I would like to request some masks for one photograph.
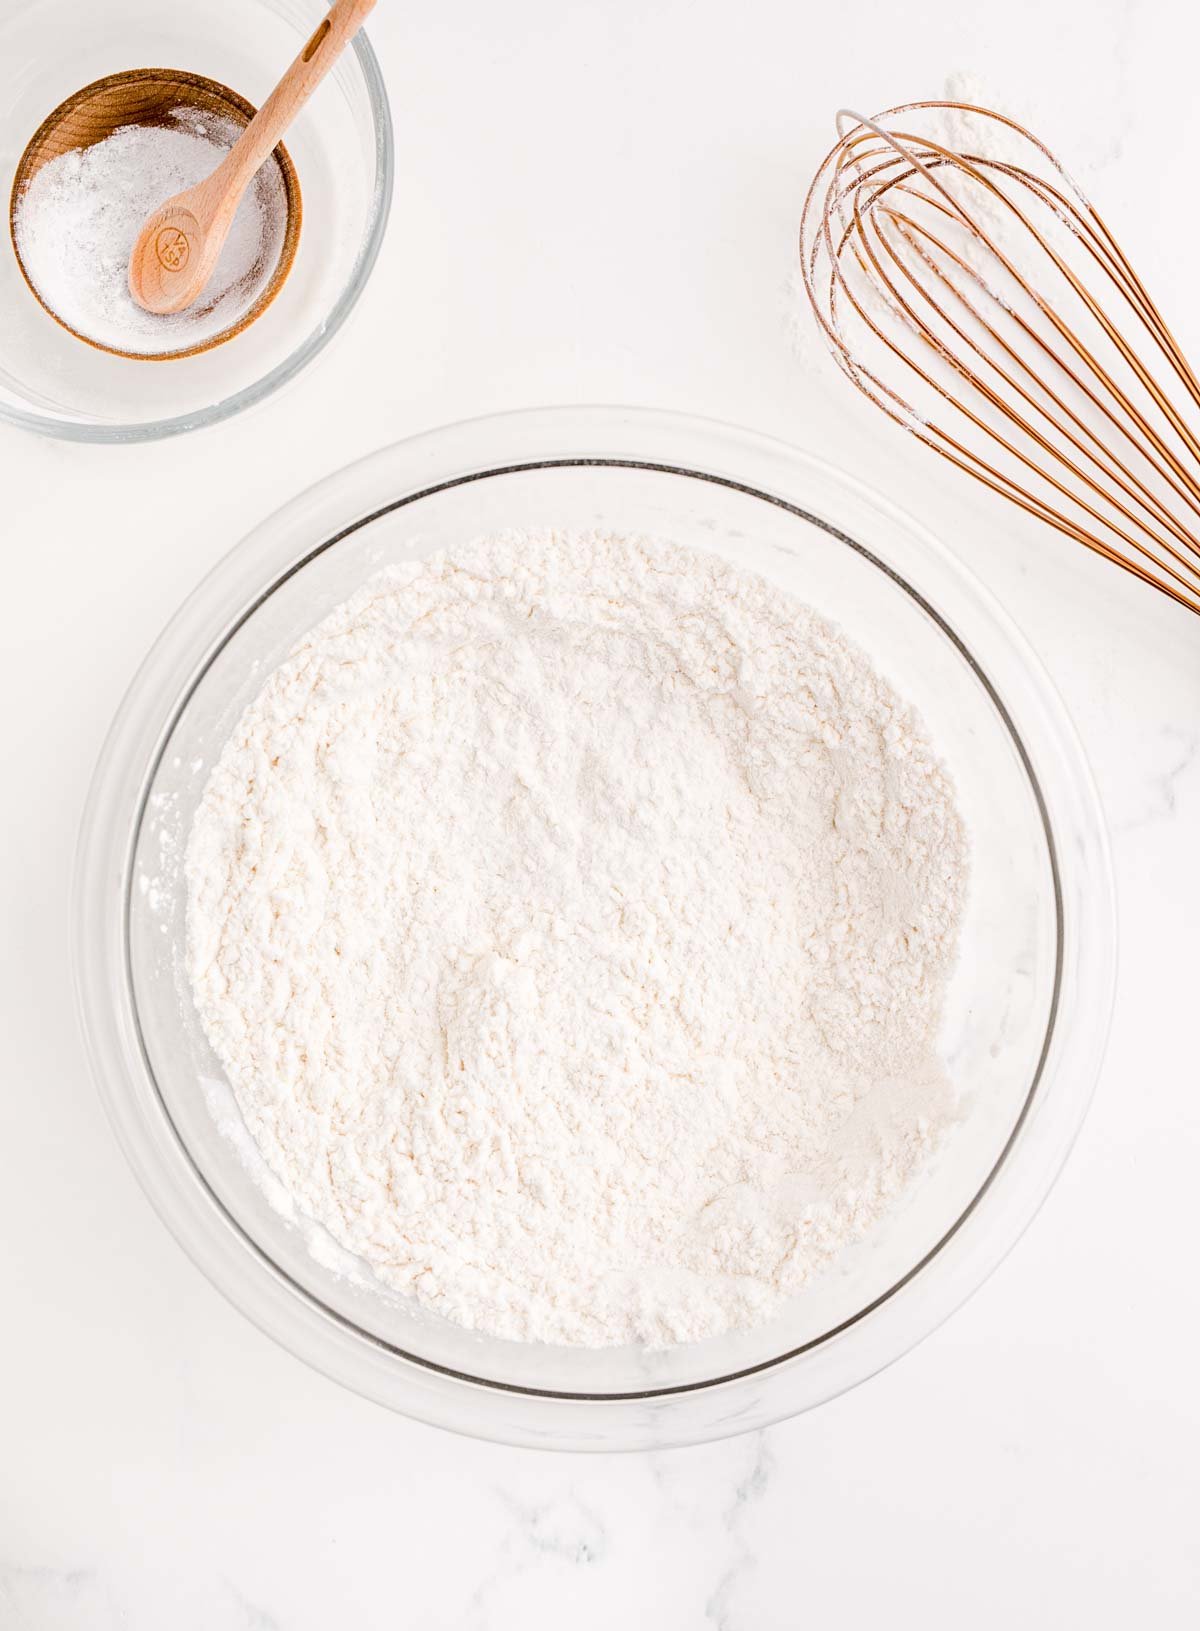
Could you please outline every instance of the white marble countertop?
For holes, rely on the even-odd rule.
[[[6,588],[0,672],[5,798],[2,942],[6,1081],[0,1113],[0,1626],[5,1631],[436,1631],[529,1628],[773,1631],[802,1626],[1193,1627],[1200,1618],[1200,1403],[1195,1377],[1200,1146],[1195,929],[1200,910],[1200,624],[945,472],[789,345],[787,289],[799,202],[841,100],[872,108],[941,91],[948,74],[970,72],[1067,156],[1128,244],[1192,355],[1200,354],[1194,271],[1200,244],[1185,110],[1195,95],[1186,6],[1130,0],[1017,0],[984,10],[947,0],[816,8],[770,0],[611,0],[604,6],[533,0],[414,9],[384,1],[371,30],[391,88],[399,151],[396,207],[383,257],[354,322],[322,362],[279,400],[206,434],[145,448],[84,448],[1,431]],[[200,1277],[150,1211],[113,1142],[88,1077],[71,1010],[65,928],[69,871],[81,801],[105,727],[141,655],[179,600],[244,531],[308,482],[378,445],[435,424],[504,407],[609,400],[684,409],[770,430],[858,471],[945,536],[1006,604],[1048,665],[1083,735],[1111,826],[1121,914],[1121,972],[1113,1037],[1093,1110],[1063,1179],[1021,1245],[965,1309],[900,1365],[830,1406],[760,1435],[681,1453],[592,1459],[499,1449],[412,1424],[343,1391],[269,1343]],[[192,495],[168,536],[143,522],[183,483]]]

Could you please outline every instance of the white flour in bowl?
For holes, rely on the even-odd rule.
[[[287,227],[287,199],[282,173],[274,159],[264,164],[243,196],[209,282],[193,307],[168,317],[143,311],[128,291],[130,253],[150,211],[213,173],[241,131],[233,120],[180,107],[164,125],[126,125],[88,148],[66,152],[43,166],[19,194],[14,219],[15,240],[25,272],[46,305],[75,332],[105,347],[148,357],[201,345],[236,324],[259,296],[278,263]]]
[[[500,536],[384,571],[304,638],[246,711],[209,780],[187,847],[189,967],[199,1014],[264,1158],[299,1206],[387,1283],[465,1326],[511,1338],[591,1345],[688,1341],[759,1322],[885,1212],[952,1118],[954,1096],[934,1049],[943,995],[955,953],[965,879],[965,842],[950,783],[911,712],[837,631],[763,579],[664,541],[548,534]]]

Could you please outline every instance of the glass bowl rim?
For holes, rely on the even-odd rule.
[[[0,421],[52,438],[86,444],[133,444],[165,439],[222,422],[263,401],[294,379],[322,352],[345,323],[366,286],[379,255],[386,232],[392,202],[395,164],[394,131],[386,86],[377,57],[364,29],[360,29],[351,44],[365,87],[375,135],[375,179],[369,208],[367,233],[361,242],[348,280],[328,314],[288,355],[257,379],[209,406],[173,416],[142,421],[94,424],[22,408],[0,400]]]
[[[352,1341],[368,1345],[387,1363],[416,1367],[450,1386],[532,1402],[544,1408],[669,1405],[689,1394],[714,1393],[768,1377],[839,1341],[919,1279],[970,1221],[1011,1159],[1062,1032],[1059,1017],[1067,952],[1061,851],[1043,790],[1013,712],[961,633],[915,585],[847,530],[778,491],[738,477],[758,457],[809,483],[817,478],[898,525],[965,589],[1012,648],[1070,759],[1093,907],[1090,941],[1094,956],[1090,983],[1100,995],[1104,1021],[1092,1035],[1091,1054],[1057,1160],[994,1261],[1005,1255],[1048,1191],[1083,1118],[1103,1049],[1111,1003],[1114,935],[1111,874],[1099,806],[1081,750],[1044,673],[1002,612],[957,558],[864,484],[784,443],[709,421],[646,410],[582,408],[525,411],[452,425],[393,445],[322,480],[252,531],[198,586],[169,623],[129,688],[101,756],[81,831],[73,915],[76,988],[95,1075],[116,1133],[149,1197],[191,1256],[243,1312],[302,1357],[395,1408],[452,1426],[460,1423],[384,1395],[314,1353],[314,1344],[268,1320],[247,1286],[240,1295],[187,1229],[150,1169],[143,1128],[131,1127],[129,1094],[134,1076],[150,1094],[140,1113],[164,1119],[177,1155],[224,1225],[285,1297],[298,1298]],[[152,779],[186,702],[225,643],[280,584],[318,554],[377,517],[442,489],[523,469],[580,464],[629,466],[713,481],[775,504],[821,527],[886,573],[933,619],[983,686],[1018,752],[1041,817],[1056,893],[1057,956],[1052,1003],[1040,1055],[1018,1121],[973,1200],[932,1249],[879,1298],[821,1337],[746,1369],[671,1387],[616,1393],[574,1393],[499,1382],[458,1371],[407,1352],[334,1311],[280,1268],[219,1201],[169,1115],[142,1044],[128,957],[131,859]],[[96,888],[110,886],[114,871],[121,878],[120,957],[107,947],[107,998],[97,990],[98,971],[87,950],[104,930],[97,917],[114,913],[110,887],[101,909]],[[382,504],[346,503],[344,495],[378,470],[391,497]],[[925,1328],[863,1373],[880,1368],[939,1323],[996,1265],[992,1262]],[[123,997],[119,1062],[104,1045],[105,1005]],[[723,475],[677,451],[711,442]],[[150,723],[154,750],[130,761],[130,739]],[[520,1442],[546,1441],[482,1426],[480,1435]],[[170,646],[189,624],[187,663]],[[320,513],[299,527],[288,522],[316,502]],[[211,612],[216,601],[224,608],[219,632],[213,634]],[[481,461],[468,450],[497,449]],[[652,1442],[686,1442],[669,1433]]]

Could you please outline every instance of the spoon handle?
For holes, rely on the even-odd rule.
[[[222,197],[235,203],[282,137],[310,95],[334,65],[346,44],[351,40],[373,8],[377,0],[334,0],[332,7],[204,187],[214,201]]]

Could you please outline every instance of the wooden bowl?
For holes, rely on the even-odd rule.
[[[168,125],[177,109],[189,109],[227,119],[244,129],[257,110],[247,99],[213,79],[182,70],[137,69],[106,76],[82,88],[55,108],[36,130],[24,150],[16,170],[10,198],[10,237],[23,277],[40,305],[66,330],[96,349],[140,361],[174,360],[208,351],[241,333],[271,304],[290,272],[296,254],[302,218],[300,186],[293,162],[282,143],[272,153],[284,183],[287,215],[283,243],[272,275],[250,307],[229,327],[195,345],[166,352],[140,353],[106,345],[79,332],[45,301],[22,262],[15,225],[18,202],[26,186],[45,164],[71,150],[85,149],[110,136],[118,128],[130,125]]]

